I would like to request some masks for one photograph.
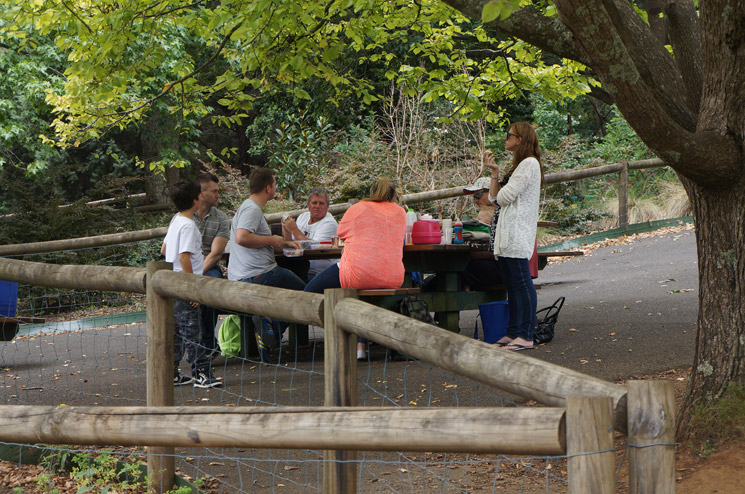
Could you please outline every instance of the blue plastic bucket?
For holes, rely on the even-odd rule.
[[[17,299],[17,282],[0,281],[0,317],[16,317]]]
[[[506,300],[482,304],[479,305],[479,315],[482,321],[483,341],[487,343],[495,343],[500,339],[506,335],[509,319],[509,314],[508,303]],[[477,319],[474,335],[474,339],[479,339],[478,334],[478,321]]]

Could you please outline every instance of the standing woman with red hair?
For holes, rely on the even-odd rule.
[[[499,212],[494,241],[494,254],[498,262],[500,273],[508,294],[509,320],[507,334],[496,343],[508,350],[519,351],[534,348],[533,335],[536,323],[537,295],[530,273],[529,262],[534,250],[538,216],[540,188],[544,181],[540,149],[536,132],[528,122],[517,122],[511,126],[505,137],[505,149],[513,153],[512,166],[500,182],[499,168],[490,152],[484,155],[484,165],[491,170],[491,180],[488,199],[498,206]]]

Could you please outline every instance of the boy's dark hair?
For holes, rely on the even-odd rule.
[[[208,172],[201,172],[196,176],[195,181],[202,186],[206,183],[212,182],[219,183],[219,178],[215,174]]]
[[[170,197],[179,212],[190,209],[194,204],[194,200],[198,199],[201,192],[201,187],[199,183],[182,180],[170,186]]]
[[[264,167],[254,167],[249,176],[249,192],[252,194],[256,194],[262,192],[266,187],[271,185],[274,181],[274,172],[272,169]]]

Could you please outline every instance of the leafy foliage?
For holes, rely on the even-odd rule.
[[[600,160],[609,163],[615,163],[625,160],[631,161],[634,160],[646,159],[652,157],[649,150],[640,140],[634,131],[620,115],[616,115],[611,120],[608,126],[608,134],[594,145],[594,156]]]
[[[64,87],[48,91],[47,97],[58,117],[54,122],[57,143],[71,147],[89,139],[98,138],[110,128],[124,129],[144,118],[153,102],[162,102],[177,118],[179,128],[208,116],[227,126],[240,125],[256,98],[287,90],[299,101],[312,99],[305,82],[318,80],[334,89],[332,99],[338,101],[351,94],[368,105],[381,99],[372,81],[349,70],[348,62],[353,58],[357,65],[380,62],[389,67],[387,77],[399,86],[406,83],[409,92],[423,92],[424,102],[440,98],[452,102],[451,116],[494,119],[499,117],[483,103],[519,97],[527,92],[542,91],[551,99],[582,94],[592,82],[580,72],[581,67],[574,62],[548,63],[530,46],[514,40],[500,40],[439,1],[429,0],[414,4],[407,1],[347,0],[337,2],[269,0],[187,4],[179,0],[164,0],[155,6],[148,1],[78,3],[73,6],[48,0],[15,0],[2,10],[7,28],[4,37],[18,43],[22,49],[34,49],[33,36],[53,36],[58,49],[67,56]],[[218,115],[204,102],[212,100],[230,112]],[[472,57],[485,49],[498,51],[498,57]],[[404,53],[384,50],[394,44],[407,48]],[[500,17],[518,5],[501,4]],[[223,71],[208,72],[219,66]]]
[[[298,199],[302,201],[307,192],[309,183],[313,180],[317,180],[325,174],[331,155],[330,141],[334,130],[325,117],[321,116],[314,119],[302,111],[299,115],[288,115],[286,121],[280,123],[276,129],[274,139],[267,139],[266,147],[270,154],[269,165],[274,169],[277,179],[278,189],[287,192],[289,200]]]
[[[63,159],[64,153],[50,145],[42,143],[39,139],[40,134],[49,132],[52,108],[45,101],[47,91],[61,88],[63,79],[59,71],[63,64],[59,53],[45,40],[41,40],[37,50],[32,53],[26,53],[0,48],[0,72],[4,75],[0,80],[0,169],[6,166],[22,166],[31,174],[35,174],[53,164],[57,164]]]

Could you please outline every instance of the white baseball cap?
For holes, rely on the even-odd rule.
[[[490,190],[490,179],[487,177],[481,177],[476,180],[473,184],[464,188],[463,191],[466,194],[470,194],[478,192],[482,190]]]

